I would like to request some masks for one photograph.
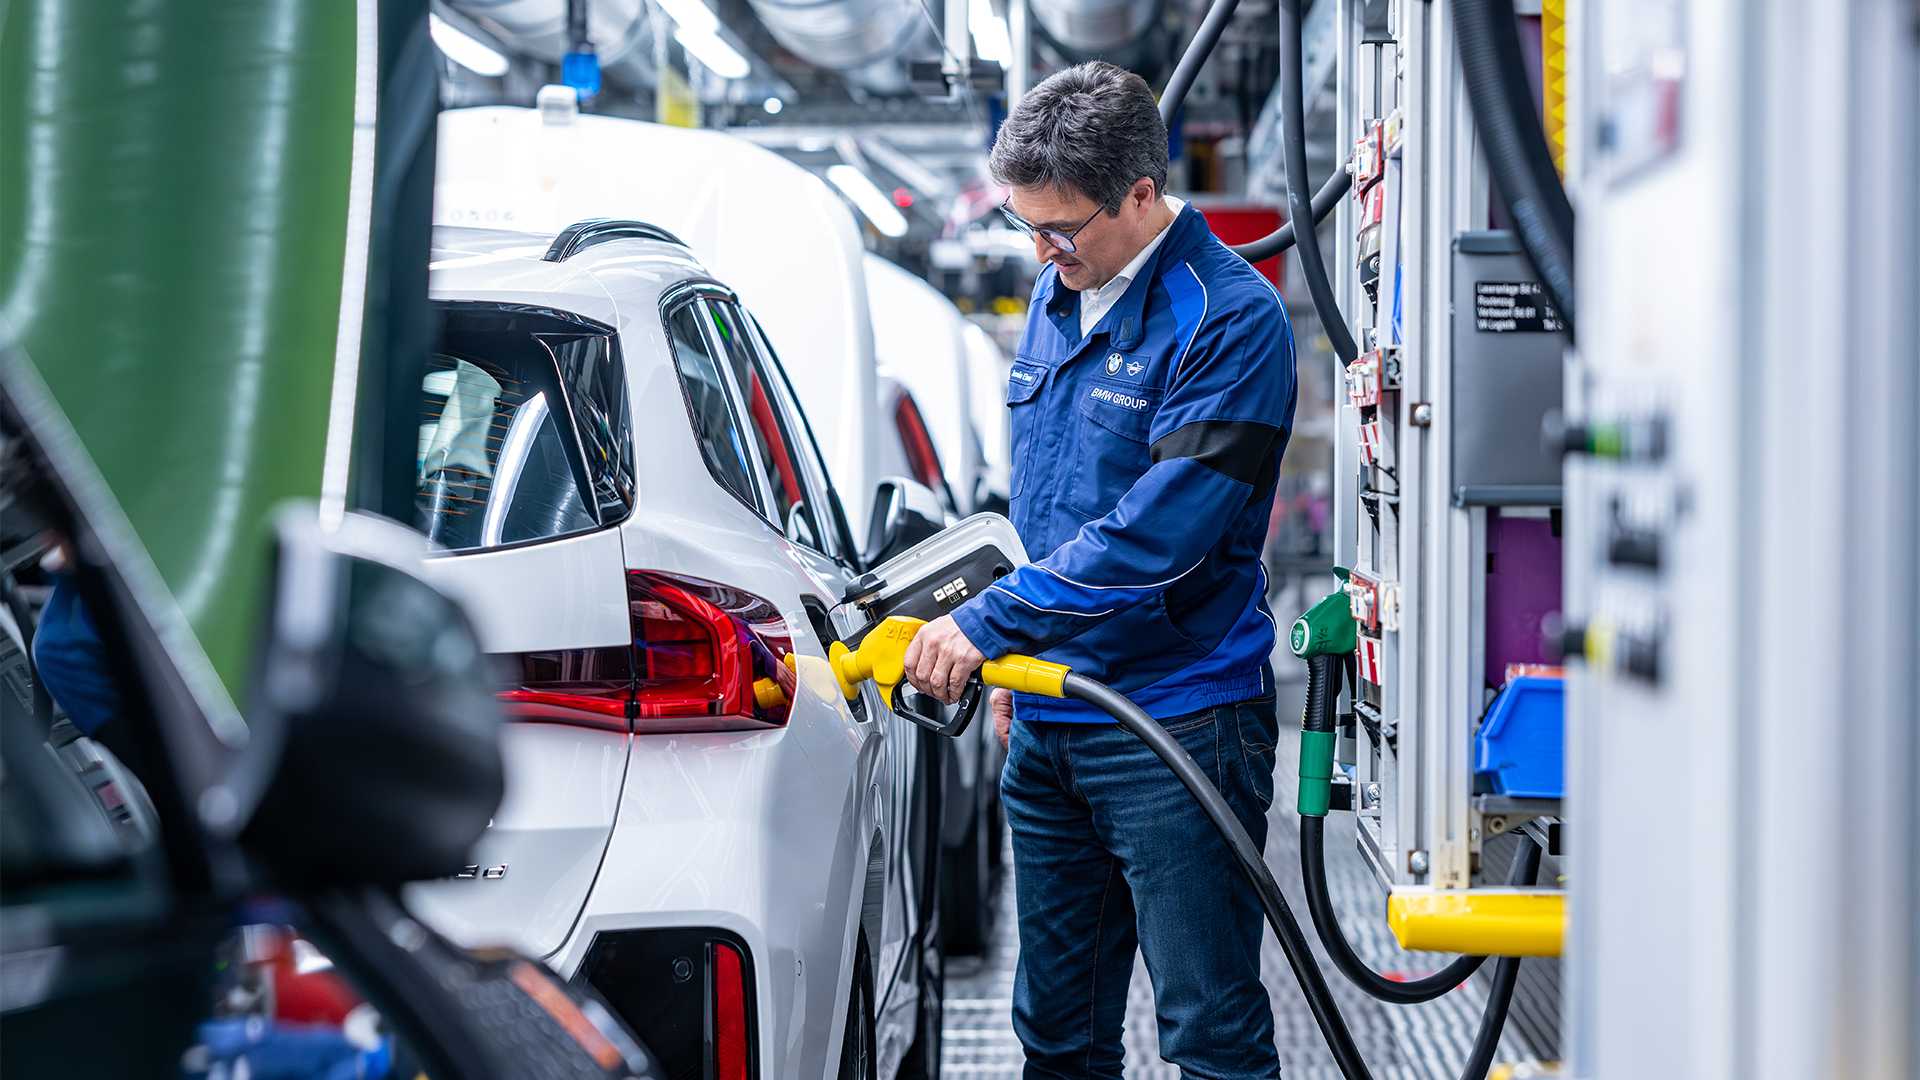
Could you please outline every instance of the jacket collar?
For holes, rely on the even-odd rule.
[[[1144,307],[1146,298],[1165,269],[1183,263],[1190,252],[1212,235],[1202,214],[1189,202],[1169,225],[1165,238],[1142,266],[1126,291],[1092,333],[1109,333],[1112,347],[1124,349],[1136,346],[1144,333]],[[1058,272],[1050,267],[1045,270],[1041,301],[1048,318],[1067,341],[1081,342],[1078,321],[1078,293],[1060,283]]]

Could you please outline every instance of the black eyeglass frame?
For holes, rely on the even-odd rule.
[[[1003,201],[998,209],[1011,225],[1031,238],[1037,235],[1046,239],[1049,244],[1070,255],[1078,251],[1073,239],[1107,209],[1100,206],[1084,221],[1070,232],[1063,233],[1059,230],[1034,225],[1012,211],[1008,201]]]

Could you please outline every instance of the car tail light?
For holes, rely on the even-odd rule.
[[[632,693],[632,661],[626,646],[519,653],[507,658],[517,669],[517,678],[499,696],[511,718],[524,721],[568,724],[622,732],[629,730],[628,712]]]
[[[629,607],[634,643],[634,695],[637,732],[741,730],[786,724],[795,678],[784,660],[792,651],[791,638],[778,611],[763,599],[727,586],[650,571],[628,572]]]
[[[624,733],[747,730],[786,724],[795,680],[785,661],[793,649],[786,624],[772,604],[749,593],[718,584],[651,571],[630,571],[627,578],[632,645],[520,653],[504,657],[514,670],[507,687],[498,694],[512,720],[558,723]]]
[[[902,393],[896,402],[895,417],[905,451],[916,480],[923,485],[936,491],[941,490],[945,483],[941,464],[923,417],[912,396]]]
[[[710,946],[712,952],[711,967],[713,975],[713,1055],[715,1080],[746,1080],[749,1075],[749,1051],[746,990],[742,955],[731,944],[716,942]]]

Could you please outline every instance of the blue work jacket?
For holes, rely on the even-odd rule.
[[[1184,207],[1123,296],[1085,338],[1080,333],[1079,294],[1061,285],[1051,265],[1039,276],[1007,389],[1012,435],[1011,518],[1034,562],[995,583],[952,613],[963,633],[987,656],[1034,653],[1115,687],[1158,718],[1260,696],[1272,690],[1269,657],[1276,639],[1260,559],[1278,472],[1296,411],[1296,371],[1290,325],[1274,288],[1213,236],[1200,212]],[[1109,718],[1081,702],[1019,694],[1015,705],[1021,721],[1105,721]]]

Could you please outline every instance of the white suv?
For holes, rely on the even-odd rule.
[[[450,552],[430,562],[431,574],[470,602],[487,648],[509,666],[508,794],[467,874],[409,890],[417,911],[460,942],[509,942],[596,988],[678,1077],[887,1077],[937,1074],[941,1009],[937,874],[941,741],[892,714],[872,691],[849,704],[825,670],[825,645],[858,627],[837,624],[834,608],[863,569],[938,529],[930,493],[882,483],[873,534],[856,546],[803,413],[771,347],[738,300],[666,232],[643,223],[591,220],[552,236],[453,227],[436,229],[430,286],[441,337],[423,388],[417,462],[421,528]]]

